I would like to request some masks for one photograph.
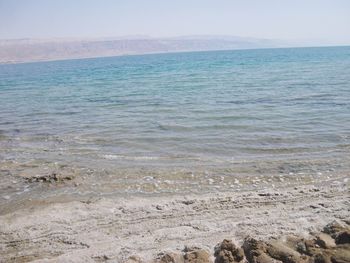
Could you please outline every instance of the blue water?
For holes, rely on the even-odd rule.
[[[174,171],[192,174],[198,172],[213,175],[237,175],[319,173],[349,168],[350,134],[350,47],[328,47],[323,48],[268,49],[258,50],[200,52],[101,58],[7,65],[0,65],[0,164],[15,173],[26,167],[50,167],[54,164],[77,169],[88,169],[91,176],[105,172],[110,175],[122,172],[134,177],[133,184],[143,172],[170,179]]]

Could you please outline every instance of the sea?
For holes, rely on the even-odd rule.
[[[244,188],[274,187],[279,182],[290,181],[297,185],[320,177],[324,181],[338,174],[349,175],[350,167],[350,47],[315,47],[311,48],[290,48],[153,54],[16,64],[0,64],[0,188],[3,201],[25,198],[35,193],[46,198],[56,195],[71,193],[75,195],[118,195],[190,193],[199,193],[215,191],[238,191]],[[50,187],[44,182],[32,182],[22,178],[52,174],[74,175],[72,182],[56,183],[57,187]]]

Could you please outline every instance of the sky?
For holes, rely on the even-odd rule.
[[[350,0],[122,0],[0,0],[0,39],[29,38],[93,38],[144,35],[156,37],[167,37],[189,35],[224,35],[289,40],[311,40],[329,41],[342,44],[350,44]]]

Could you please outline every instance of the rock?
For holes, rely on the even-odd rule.
[[[180,253],[171,253],[173,252],[166,253],[162,253],[158,254],[157,259],[152,262],[157,263],[211,263],[210,257],[209,253],[205,250],[200,248],[194,247],[185,247],[184,252],[184,254]]]
[[[272,195],[271,193],[258,193],[258,195],[264,197],[268,197]]]
[[[319,247],[315,242],[315,240],[307,240],[305,242],[307,249],[307,253],[306,253],[310,258],[310,262],[319,263],[325,262],[326,263],[331,263],[331,256],[334,252],[333,249],[335,248],[328,249]]]
[[[337,235],[341,232],[348,230],[350,229],[347,229],[342,225],[336,221],[334,221],[328,224],[324,227],[323,232],[330,235],[331,237],[335,239]]]
[[[241,262],[244,258],[244,252],[242,248],[237,248],[236,250],[232,252],[234,258],[237,262]]]
[[[277,263],[281,262],[281,261],[273,259],[266,253],[267,251],[267,245],[263,242],[250,237],[247,237],[244,241],[244,243],[242,247],[244,251],[246,257],[249,263]]]
[[[311,255],[309,256],[316,255],[318,252],[318,245],[316,244],[314,239],[312,240],[306,240],[305,239],[304,244],[306,248],[306,250],[304,254]]]
[[[345,231],[338,233],[335,239],[335,243],[338,244],[349,244],[350,242],[350,231]]]
[[[329,248],[337,246],[333,238],[329,235],[324,233],[320,233],[320,234],[316,236],[315,243],[322,248]]]
[[[167,254],[163,255],[159,261],[159,262],[166,263],[175,263],[175,258],[170,254]]]
[[[69,181],[74,179],[74,176],[72,175],[64,175],[54,172],[52,173],[47,175],[43,175],[31,177],[26,178],[26,181],[30,183],[39,182],[46,182],[50,183],[59,182]]]
[[[180,253],[173,253],[169,252],[171,253],[162,253],[158,255],[158,260],[155,261],[158,263],[183,263],[184,261],[184,256]]]
[[[335,243],[338,244],[346,244],[350,243],[350,230],[348,226],[344,226],[339,223],[335,221],[325,226],[323,232],[328,234],[333,238],[335,239]]]
[[[327,256],[323,254],[319,254],[315,255],[315,256],[313,260],[314,260],[314,263],[332,263],[332,262],[329,256]]]
[[[347,247],[336,249],[331,257],[331,262],[334,263],[349,263],[350,261],[350,246],[347,246]]]
[[[182,203],[186,205],[194,204],[195,202],[195,200],[185,200],[180,203]]]
[[[135,255],[130,257],[123,263],[143,263],[143,261],[139,256],[135,256]]]
[[[347,226],[343,226],[336,222],[333,222],[325,227],[323,232],[316,235],[315,238],[307,239],[297,236],[287,236],[286,241],[278,240],[273,240],[266,242],[249,237],[245,238],[242,248],[237,247],[231,240],[225,239],[214,248],[215,263],[300,263],[350,263],[350,244],[349,239],[350,235],[350,231]],[[182,253],[166,253],[159,254],[157,259],[152,263],[207,263],[212,262],[210,255],[206,250],[196,247],[185,247]],[[139,263],[143,261],[128,261],[128,263]]]
[[[306,250],[305,241],[303,238],[295,236],[288,236],[286,240],[285,245],[292,249],[297,251],[302,254],[306,254]]]
[[[264,263],[271,262],[294,263],[350,263],[350,231],[347,225],[344,226],[337,222],[333,222],[325,227],[323,233],[316,234],[315,238],[306,240],[297,236],[288,236],[285,242],[275,240],[267,242],[259,241],[249,237],[247,237],[244,241],[243,247],[246,259],[250,263]],[[223,262],[226,263],[234,262],[230,254],[221,252],[224,250],[218,250],[217,254],[223,258],[224,260],[216,262],[219,263]],[[224,241],[219,248],[232,249],[232,244],[224,240]]]
[[[106,255],[99,255],[97,256],[93,256],[92,259],[97,262],[104,262],[110,259],[111,258]]]
[[[235,261],[231,252],[226,250],[221,250],[223,251],[219,251],[215,256],[216,257],[215,259],[215,263],[228,263],[235,262]]]
[[[296,244],[296,249],[299,253],[303,254],[307,254],[307,249],[304,241],[301,241]]]
[[[163,210],[163,207],[160,205],[156,205],[156,209],[159,210]]]
[[[315,239],[309,240],[305,240],[304,245],[305,243],[306,249],[306,254],[310,256],[310,262],[319,263],[346,263],[344,262],[350,263],[350,244],[336,244],[332,238],[328,235],[321,233]]]
[[[308,242],[307,240],[306,242],[304,238],[295,236],[289,236],[284,244],[284,245],[293,251],[294,251],[298,252],[302,262],[306,260],[309,257],[305,256],[308,255],[308,248],[316,246],[314,241]]]
[[[236,247],[234,243],[233,244],[232,240],[230,240],[224,239],[221,244],[220,243],[218,248],[221,250],[224,250],[233,251]]]
[[[244,258],[244,252],[242,248],[236,247],[236,245],[230,240],[224,239],[222,243],[218,244],[215,248],[215,254],[216,260],[215,258],[215,263],[222,263],[241,262]]]
[[[211,263],[210,256],[208,252],[206,250],[197,248],[190,248],[186,247],[184,251],[186,252],[184,256],[184,262],[187,263]]]
[[[267,252],[269,256],[273,258],[281,261],[284,263],[294,263],[307,262],[308,258],[306,256],[302,257],[298,252],[286,246],[280,242],[278,241],[274,241],[267,244]]]

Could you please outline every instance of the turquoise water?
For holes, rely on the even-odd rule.
[[[28,167],[39,169],[72,169],[88,174],[91,178],[105,174],[119,178],[130,188],[147,174],[166,180],[199,176],[247,176],[251,175],[321,173],[349,169],[350,138],[350,47],[328,47],[322,48],[274,49],[183,53],[102,58],[8,65],[0,65],[0,164],[13,174],[20,173]]]

